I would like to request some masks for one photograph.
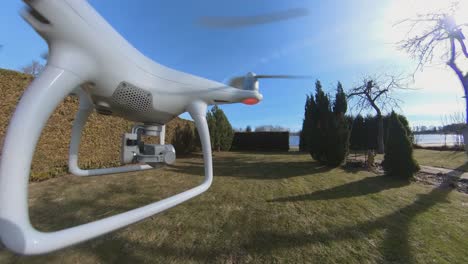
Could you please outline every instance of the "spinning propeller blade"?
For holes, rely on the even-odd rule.
[[[255,79],[253,80],[262,79],[309,79],[313,78],[312,76],[302,75],[256,75],[252,73],[250,73],[246,75],[248,76],[240,76],[232,78],[228,83],[229,86],[241,89],[243,89],[246,82],[245,83],[246,78]]]
[[[201,25],[205,27],[212,28],[236,28],[276,22],[307,16],[309,13],[308,9],[304,8],[294,8],[286,10],[259,15],[251,16],[234,16],[230,17],[210,16],[201,17],[197,22]]]
[[[245,78],[244,76],[240,77],[235,77],[229,80],[228,85],[232,87],[239,88],[237,89],[242,89],[243,87],[243,85]]]
[[[255,75],[255,78],[259,79],[263,78],[264,79],[308,79],[312,78],[312,76],[300,75]]]

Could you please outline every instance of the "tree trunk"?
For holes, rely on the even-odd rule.
[[[377,150],[378,154],[383,154],[385,150],[384,147],[384,128],[383,119],[381,113],[379,113],[377,114],[378,124],[378,133],[377,137],[378,148]]]
[[[462,134],[464,139],[464,148],[466,153],[468,154],[468,127],[466,127],[462,130]]]
[[[468,98],[468,74],[464,75],[460,69],[456,64],[455,62],[456,56],[456,49],[455,40],[453,37],[450,39],[451,49],[450,47],[451,56],[449,61],[448,64],[457,75],[457,76],[461,82],[464,90],[465,96],[465,116],[466,120],[465,120],[467,127],[464,128],[462,132],[464,139],[465,150],[468,155]],[[462,51],[466,58],[468,58],[468,52],[465,44],[462,39],[457,39],[460,45],[461,45]]]
[[[465,77],[465,82],[463,82],[464,89],[465,93],[465,111],[466,124],[462,131],[464,147],[466,153],[468,154],[468,82],[466,78]]]
[[[467,82],[463,84],[465,93],[465,116],[466,124],[468,124],[468,80]]]
[[[375,103],[375,99],[371,100],[370,101],[372,107],[373,107],[377,114],[378,129],[377,130],[377,153],[380,154],[384,154],[384,129],[382,113],[378,106]],[[367,97],[370,98],[369,94]]]
[[[463,73],[457,65],[455,61],[456,57],[456,49],[455,38],[452,37],[450,40],[451,47],[450,48],[450,52],[451,56],[450,59],[447,64],[451,67],[453,71],[454,71],[461,82],[464,90],[465,96],[466,105],[465,106],[465,115],[467,125],[468,123],[468,74],[464,75]],[[457,39],[461,46],[463,53],[468,60],[468,52],[465,44],[462,39]]]

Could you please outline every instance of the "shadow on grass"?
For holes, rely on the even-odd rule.
[[[388,215],[354,225],[310,233],[278,233],[270,231],[260,230],[250,233],[240,247],[254,252],[267,254],[283,248],[301,247],[310,244],[321,244],[326,245],[334,241],[355,240],[360,240],[376,231],[385,230],[385,236],[382,243],[377,246],[384,262],[410,263],[414,262],[409,241],[409,230],[411,222],[419,215],[425,212],[438,203],[446,202],[451,189],[441,188],[432,190],[429,194],[419,195],[415,202]],[[56,217],[55,225],[42,226],[42,230],[55,230],[89,221],[82,214],[78,214],[78,210],[89,210],[93,215],[100,214],[104,217],[111,210],[113,214],[126,211],[148,202],[149,196],[140,197],[132,194],[138,194],[138,179],[123,186],[118,184],[112,184],[102,191],[98,193],[83,191],[83,196],[68,200],[65,205],[55,200],[57,193],[45,192],[39,199],[36,206],[30,209],[35,219],[42,218]],[[131,263],[151,262],[151,256],[166,257],[173,260],[196,260],[202,262],[212,261],[217,258],[231,255],[233,249],[229,245],[197,246],[177,247],[165,242],[161,244],[143,243],[125,238],[117,233],[112,233],[99,238],[71,248],[86,255],[94,256],[102,263],[114,262]],[[310,194],[310,197],[293,197],[277,199],[291,199],[286,201],[317,200],[325,200],[364,195],[370,193],[376,193],[384,189],[397,188],[404,186],[406,182],[385,177],[380,176],[366,178],[362,180]],[[221,171],[229,174],[228,166],[238,166],[242,169],[236,172],[237,177],[244,177],[244,171],[258,166],[264,162],[253,162],[256,166],[233,163],[232,157],[220,161]],[[111,200],[118,193],[134,195],[124,204],[113,203],[110,207],[106,202]],[[39,262],[63,261],[63,255],[53,254],[33,258]],[[303,163],[307,164],[309,170],[317,165],[310,162],[293,162],[288,168],[294,171],[298,169],[293,166],[299,166],[299,170],[305,169]],[[203,170],[202,164],[190,164],[189,168]],[[275,161],[273,170],[279,168]],[[56,212],[51,217],[50,209]],[[287,163],[277,162],[282,166]],[[313,170],[323,170],[318,167]],[[285,177],[276,175],[280,179]],[[238,258],[242,261],[242,254]]]
[[[314,244],[328,245],[332,242],[340,241],[359,240],[377,231],[385,231],[382,243],[376,245],[383,262],[412,263],[416,261],[412,255],[409,237],[410,225],[414,218],[425,212],[438,203],[447,202],[446,198],[451,190],[447,189],[435,189],[427,194],[419,195],[415,202],[388,215],[380,217],[374,220],[360,223],[356,225],[343,227],[310,233],[279,233],[261,230],[249,234],[245,242],[240,245],[235,249],[220,245],[211,248],[190,246],[184,247],[178,247],[165,243],[158,245],[147,243],[138,243],[138,241],[130,241],[115,235],[107,235],[87,245],[79,246],[79,250],[96,256],[103,262],[119,261],[123,262],[132,261],[147,261],[140,256],[150,256],[154,254],[160,257],[182,260],[194,260],[204,262],[220,259],[226,260],[235,252],[242,252],[242,249],[259,254],[268,255],[280,249],[296,248]],[[243,259],[243,255],[239,255],[239,260]]]
[[[29,211],[33,218],[33,223],[39,223],[36,227],[42,231],[54,231],[86,223],[90,221],[100,219],[136,208],[154,201],[149,197],[145,195],[141,196],[139,195],[138,181],[136,180],[126,181],[125,184],[113,183],[106,184],[106,188],[97,192],[90,192],[85,189],[79,191],[79,195],[74,196],[73,199],[67,199],[65,203],[56,197],[58,193],[57,188],[49,188],[41,194],[34,206],[30,207]],[[120,194],[129,196],[125,203],[108,202]],[[54,211],[54,220],[50,222],[51,210]],[[90,216],[98,216],[93,218],[87,217],[88,213],[79,213],[88,211]],[[46,225],[40,223],[47,223]]]
[[[309,153],[305,152],[296,151],[292,150],[288,151],[242,151],[232,150],[234,151],[229,151],[229,152],[242,155],[244,154],[249,155],[285,155],[292,156],[305,155],[309,155]],[[214,154],[218,153],[215,150]]]
[[[369,194],[378,193],[385,190],[396,188],[400,188],[404,186],[409,184],[409,181],[400,179],[395,179],[390,177],[384,176],[371,176],[358,181],[352,182],[339,186],[324,190],[317,191],[309,194],[300,195],[274,199],[269,202],[290,202],[312,200],[328,200],[335,199],[348,198],[367,195]]]
[[[317,243],[327,243],[333,241],[356,239],[360,239],[378,230],[385,230],[385,236],[382,243],[379,247],[380,251],[385,262],[408,263],[414,263],[415,260],[411,252],[411,247],[409,241],[410,223],[419,215],[427,211],[432,207],[439,203],[449,202],[447,198],[449,194],[454,189],[449,187],[451,180],[448,176],[445,183],[444,181],[438,188],[433,189],[430,193],[419,195],[415,202],[407,206],[388,215],[380,217],[374,220],[365,222],[352,226],[329,230],[326,232],[318,232],[310,234],[281,234],[269,232],[260,232],[254,235],[254,240],[250,242],[247,246],[266,251],[273,251],[280,248],[289,248]],[[378,176],[376,177],[369,177],[357,182],[350,183],[330,189],[321,191],[306,195],[282,198],[273,201],[280,201],[324,200],[349,197],[378,192],[385,189],[402,187],[409,183],[405,181],[392,179],[384,176]],[[460,177],[462,173],[458,167],[451,175],[454,177]],[[263,244],[263,248],[258,246]]]
[[[354,226],[349,226],[341,228],[329,230],[325,232],[315,232],[311,234],[300,233],[292,234],[283,234],[268,232],[260,232],[254,235],[254,239],[245,247],[252,247],[257,250],[268,251],[274,251],[281,248],[287,248],[300,247],[309,244],[314,244],[319,243],[326,244],[333,241],[354,240],[359,240],[378,230],[385,230],[385,236],[379,250],[385,262],[408,263],[414,262],[409,241],[409,229],[411,221],[418,215],[425,212],[438,203],[445,202],[450,190],[435,189],[428,194],[420,195],[414,203],[392,213],[372,221],[364,222]]]
[[[356,160],[352,160],[348,159],[346,163],[347,164],[342,165],[341,168],[348,173],[356,174],[363,171],[370,171],[369,169],[365,167],[365,165],[364,161]]]
[[[107,184],[106,188],[102,189],[98,192],[89,192],[83,190],[83,196],[75,196],[63,203],[56,199],[57,195],[53,188],[49,188],[39,196],[36,205],[30,208],[30,214],[35,222],[41,223],[34,226],[39,230],[49,232],[82,224],[127,211],[149,203],[155,199],[146,194],[139,197],[138,179],[122,185],[115,183]],[[205,245],[194,246],[187,242],[187,247],[176,247],[168,242],[156,243],[140,241],[128,238],[116,231],[65,249],[49,254],[37,256],[14,256],[10,253],[10,259],[14,262],[23,261],[41,263],[63,263],[65,257],[73,253],[83,256],[91,256],[97,259],[98,263],[156,263],[153,257],[164,258],[181,261],[197,260],[206,263],[223,256],[229,256],[230,248],[218,247],[208,250]],[[132,196],[124,203],[109,202],[119,194]],[[192,232],[203,234],[204,230],[200,229]],[[173,226],[167,228],[173,230],[178,228]],[[88,215],[94,216],[91,220]],[[49,218],[54,218],[53,222]]]
[[[29,210],[33,220],[34,227],[41,231],[49,232],[85,223],[95,219],[89,219],[84,212],[91,212],[90,215],[98,215],[98,218],[102,218],[136,208],[140,205],[148,202],[148,197],[137,197],[138,190],[137,185],[137,181],[131,181],[124,186],[117,184],[111,184],[101,192],[87,192],[87,190],[82,190],[83,195],[73,197],[73,199],[68,199],[64,204],[57,199],[56,182],[50,182],[48,187],[39,197],[35,205]],[[112,233],[67,249],[62,250],[48,254],[36,256],[20,256],[10,253],[5,257],[13,263],[21,262],[46,263],[64,263],[64,253],[67,257],[67,250],[73,250],[84,253],[84,255],[94,256],[102,263],[140,263],[144,262],[141,256],[133,253],[128,246],[138,247],[130,241]],[[134,198],[130,199],[124,204],[108,203],[118,193],[133,195]]]
[[[268,180],[283,179],[300,176],[323,173],[332,169],[322,165],[311,160],[301,161],[282,161],[278,160],[264,161],[264,159],[258,160],[252,159],[248,156],[242,157],[218,157],[213,161],[214,177],[236,177],[259,180]],[[193,175],[204,175],[204,166],[202,161],[186,161],[181,165],[168,167],[168,169],[175,172]],[[297,154],[291,154],[292,156]]]

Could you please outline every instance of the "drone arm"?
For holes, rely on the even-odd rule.
[[[152,169],[152,167],[148,165],[136,165],[107,168],[96,169],[86,170],[81,169],[78,165],[78,161],[79,145],[80,144],[82,131],[89,116],[92,112],[94,108],[92,103],[90,99],[86,93],[80,88],[77,92],[79,97],[79,109],[75,120],[73,125],[69,153],[69,170],[73,175],[78,176],[92,176],[109,174],[120,173]]]

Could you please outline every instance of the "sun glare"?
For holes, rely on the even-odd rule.
[[[384,13],[383,21],[385,30],[379,33],[384,35],[383,37],[387,43],[394,43],[404,38],[404,37],[409,30],[409,27],[398,23],[408,19],[416,18],[419,15],[423,15],[433,13],[450,13],[451,7],[455,6],[453,15],[458,25],[459,24],[468,24],[468,0],[453,0],[449,1],[441,0],[392,0],[389,4]]]
[[[398,49],[396,44],[406,38],[411,29],[411,35],[420,35],[428,29],[426,28],[410,28],[411,23],[400,23],[408,19],[416,19],[417,17],[433,13],[450,13],[451,7],[456,6],[453,10],[453,15],[458,25],[463,24],[468,24],[468,0],[390,0],[389,4],[384,10],[384,14],[375,34],[377,34],[381,40],[393,47],[390,52],[395,56],[399,56],[404,60],[408,60],[408,54],[402,50]],[[458,90],[459,85],[459,81],[450,69],[446,68],[445,59],[443,55],[446,51],[444,46],[440,46],[434,53],[435,59],[433,63],[424,68],[422,72],[417,72],[415,76],[415,88],[423,88],[427,91],[446,94],[450,92],[457,95],[457,97],[461,97],[462,89]],[[468,60],[461,60],[457,62],[462,69],[468,68]],[[468,37],[468,31],[464,34]],[[410,67],[415,67],[415,64]]]
[[[468,24],[468,2],[467,0],[463,0],[459,2],[459,4],[458,8],[456,11],[454,16],[458,24]]]

